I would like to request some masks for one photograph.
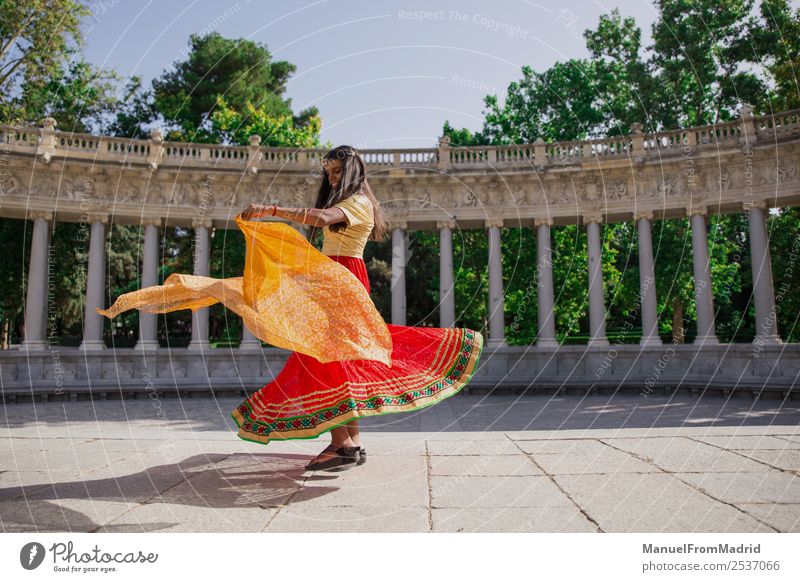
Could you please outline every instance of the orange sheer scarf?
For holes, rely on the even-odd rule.
[[[161,286],[154,286],[121,295],[108,310],[97,309],[98,313],[110,318],[132,308],[151,313],[164,313],[182,309],[196,310],[220,302],[243,318],[244,325],[258,338],[272,345],[309,355],[323,363],[344,360],[375,360],[391,366],[392,339],[386,324],[363,286],[349,270],[322,254],[297,231],[286,223],[246,221],[237,216],[235,222],[245,235],[246,247],[244,276],[222,279],[193,275],[171,274]]]

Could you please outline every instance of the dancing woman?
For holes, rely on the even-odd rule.
[[[189,307],[195,310],[220,301],[242,316],[252,332],[269,343],[296,346],[278,375],[231,411],[241,439],[264,444],[274,440],[315,438],[330,431],[331,443],[305,467],[310,470],[344,469],[366,462],[358,425],[358,418],[422,409],[458,392],[473,375],[484,344],[481,333],[470,329],[402,326],[384,323],[368,295],[370,286],[362,253],[368,240],[381,240],[387,229],[378,203],[367,182],[365,163],[351,146],[339,146],[329,151],[323,158],[324,173],[314,208],[290,208],[250,204],[236,220],[249,242],[260,238],[260,245],[248,243],[244,278],[219,279],[173,274],[164,286],[147,288],[120,296],[110,309],[97,311],[109,317],[132,307],[158,313]],[[322,230],[322,254],[285,223],[250,222],[259,217],[275,217],[310,226],[309,241]],[[293,325],[294,335],[288,333],[281,321]],[[289,337],[304,336],[304,341],[289,342]],[[272,317],[288,314],[289,320]],[[330,353],[343,354],[334,359]]]

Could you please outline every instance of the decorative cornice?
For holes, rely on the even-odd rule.
[[[747,211],[751,208],[758,208],[764,210],[768,209],[770,207],[766,200],[760,199],[754,199],[752,200],[748,200],[742,203],[742,207],[743,211]]]
[[[52,221],[54,217],[53,211],[49,210],[30,210],[27,217],[31,220],[44,219],[42,220]]]
[[[592,213],[587,213],[582,216],[582,220],[584,225],[592,223],[601,224],[603,223],[603,217],[602,213],[598,212]]]
[[[197,229],[202,227],[210,229],[213,225],[213,219],[204,217],[202,218],[192,218],[192,226]]]
[[[708,213],[708,209],[707,205],[703,204],[701,205],[694,205],[687,207],[686,212],[688,217],[691,217],[695,215],[706,216]]]
[[[105,213],[89,213],[87,216],[87,220],[90,224],[98,222],[104,224],[108,224],[109,220],[109,215]]]

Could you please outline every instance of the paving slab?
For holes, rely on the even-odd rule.
[[[791,532],[796,533],[800,532],[800,503],[775,504],[773,503],[740,503],[736,505],[747,513],[767,523],[781,532]]]
[[[279,511],[263,531],[270,533],[329,532],[405,533],[424,532],[429,530],[429,510],[424,505],[407,507],[373,507],[367,506],[331,507],[323,506],[315,508],[314,512],[309,512],[299,505],[289,505]]]
[[[214,508],[168,503],[155,502],[139,505],[99,528],[98,531],[109,533],[135,532],[152,532],[156,533],[179,532],[237,532],[248,533],[257,532],[263,529],[277,510],[257,508]]]
[[[72,469],[76,471],[93,469],[101,467],[113,461],[115,457],[111,451],[100,451],[82,450],[78,447],[72,447],[68,449],[38,450],[30,450],[0,453],[0,466],[7,469],[20,471],[41,470],[49,470],[54,471]]]
[[[7,431],[3,431],[3,433],[0,437],[0,454],[8,452],[15,453],[26,451],[53,450],[67,450],[84,443],[88,443],[90,439],[82,438],[73,439],[71,438],[59,438],[31,437],[25,438],[14,436],[14,439]]]
[[[426,450],[425,439],[420,439],[413,440],[407,439],[394,439],[389,435],[379,435],[379,438],[372,434],[364,434],[362,444],[367,451],[370,457],[375,455],[394,456],[424,455]],[[318,454],[329,442],[327,439],[326,442],[316,446],[313,451],[312,456]]]
[[[756,449],[738,449],[737,452],[752,459],[768,465],[771,467],[793,472],[800,473],[800,450],[780,450],[768,449],[764,450]]]
[[[689,438],[677,437],[670,439],[641,439],[635,438],[601,439],[608,445],[632,454],[664,471],[673,472],[728,472],[732,471],[743,472],[762,472],[765,467],[761,464],[745,457]]]
[[[604,532],[772,532],[776,531],[736,508],[713,499],[683,483],[671,474],[644,473],[633,475],[616,474],[604,475],[558,475],[553,478]]]
[[[436,508],[432,509],[433,531],[447,533],[467,532],[472,533],[528,533],[561,532],[592,533],[599,530],[591,521],[574,506],[556,506],[552,507],[477,508]]]
[[[431,479],[431,504],[433,508],[490,508],[573,506],[570,500],[558,489],[550,478],[545,476],[441,476],[433,475]]]
[[[74,499],[30,500],[19,499],[10,501],[3,501],[0,511],[0,522],[6,533],[31,531],[40,532],[93,532],[104,523],[112,520],[135,507],[135,503],[99,501],[90,499]]]
[[[302,482],[283,475],[276,475],[237,477],[230,477],[221,472],[207,471],[192,476],[188,479],[160,493],[157,502],[201,507],[228,508],[258,507],[263,508],[283,506],[291,496],[299,490]]]
[[[738,435],[726,435],[724,436],[712,436],[692,437],[696,440],[726,449],[736,450],[745,449],[774,450],[789,450],[791,449],[800,450],[800,442],[793,442],[785,440],[777,436],[767,435],[750,435],[746,436]]]
[[[337,472],[331,471],[321,471],[309,472],[301,490],[288,501],[292,505],[302,505],[308,509],[320,507],[340,506],[363,507],[380,507],[428,506],[427,469],[424,456],[380,457],[368,459],[364,465]]]
[[[521,451],[513,442],[508,439],[496,440],[490,440],[486,439],[478,440],[458,440],[454,441],[444,440],[432,440],[428,441],[428,450],[430,455],[443,455],[447,456],[464,455],[474,456],[511,455],[520,455]]]
[[[0,502],[4,503],[8,500],[17,499],[24,499],[35,491],[41,489],[48,488],[52,489],[53,483],[73,481],[78,475],[73,471],[6,471],[0,474]],[[0,512],[2,509],[2,504],[0,504]]]
[[[595,454],[602,450],[610,448],[598,439],[584,439],[566,438],[564,439],[552,439],[518,440],[514,441],[515,445],[523,452],[531,454],[557,454],[561,455],[584,454]]]
[[[520,431],[509,430],[504,433],[510,440],[577,439],[588,438],[592,439],[603,438],[673,438],[677,427],[681,436],[697,438],[712,436],[755,436],[770,435],[791,440],[800,438],[795,425],[774,425],[770,426],[756,425],[716,426],[712,424],[707,426],[689,426],[682,422],[674,424],[664,423],[668,426],[661,426],[656,422],[650,426],[636,427],[633,423],[620,419],[619,426],[615,428],[587,428],[583,429],[563,428],[552,430],[539,430],[535,429]],[[795,409],[790,407],[778,408],[783,412],[791,412]],[[715,419],[703,419],[702,424],[714,423]],[[743,417],[748,412],[742,412]]]
[[[510,476],[543,475],[542,471],[526,455],[500,455],[496,456],[477,455],[473,456],[432,456],[430,460],[430,475],[451,476]]]
[[[109,501],[132,502],[144,502],[158,496],[162,492],[185,480],[186,476],[172,466],[157,465],[138,471],[117,473],[112,470],[89,471],[63,480],[54,480],[49,486],[37,489],[26,496],[30,499],[41,500],[64,499],[97,499]]]
[[[676,473],[675,475],[700,490],[718,499],[732,504],[749,503],[800,503],[800,477],[776,470],[769,469],[760,473]]]
[[[594,453],[540,454],[531,455],[535,462],[548,474],[554,475],[559,474],[592,474],[660,472],[658,468],[631,455],[607,447]]]

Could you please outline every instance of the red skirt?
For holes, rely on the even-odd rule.
[[[471,379],[483,347],[483,338],[480,333],[466,328],[440,328],[403,326],[387,324],[393,342],[392,367],[373,360],[353,360],[322,363],[315,358],[293,351],[282,370],[275,378],[249,397],[230,414],[239,426],[238,436],[245,440],[266,444],[271,440],[303,439],[314,438],[338,426],[359,418],[416,410],[432,405],[458,392]],[[369,291],[370,287],[365,262],[359,258],[332,255],[331,258],[348,268]]]

